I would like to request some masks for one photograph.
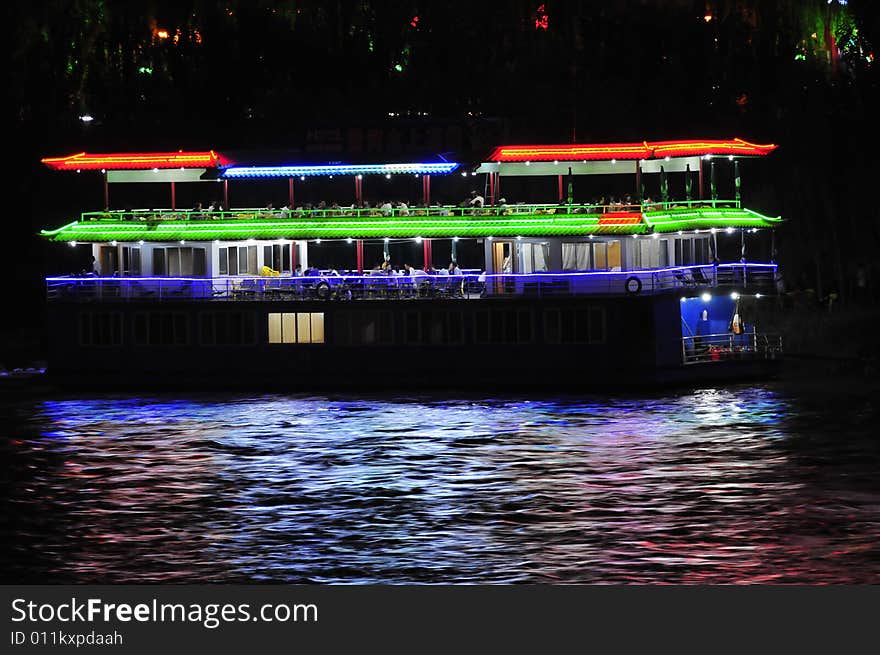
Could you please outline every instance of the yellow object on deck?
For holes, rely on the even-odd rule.
[[[264,265],[261,269],[261,276],[267,277],[272,276],[279,276],[280,272],[273,269],[269,267]]]

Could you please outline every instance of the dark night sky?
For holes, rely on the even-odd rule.
[[[506,142],[568,142],[738,136],[782,146],[770,162],[746,174],[745,200],[757,209],[791,219],[781,231],[783,265],[805,283],[845,289],[853,260],[873,260],[880,234],[875,216],[866,229],[860,202],[878,178],[871,145],[877,141],[878,72],[872,58],[880,29],[869,0],[834,1],[683,0],[436,2],[303,1],[155,2],[18,0],[8,5],[14,30],[7,102],[15,165],[7,195],[15,204],[6,246],[14,251],[15,300],[22,309],[6,329],[24,328],[26,312],[40,312],[43,272],[57,254],[34,236],[41,228],[54,227],[101,202],[100,183],[46,171],[39,164],[39,157],[89,151],[270,147],[295,150],[350,152],[361,146],[368,130],[379,130],[387,157],[437,148],[457,151],[460,161],[479,160],[490,147]],[[78,120],[86,112],[96,118],[90,125]]]

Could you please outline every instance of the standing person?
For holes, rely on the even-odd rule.
[[[467,203],[473,208],[482,208],[484,205],[484,200],[483,196],[479,194],[476,190],[472,190],[470,194],[470,198]]]

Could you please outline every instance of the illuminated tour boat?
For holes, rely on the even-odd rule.
[[[782,358],[782,338],[765,330],[763,304],[774,303],[777,275],[772,229],[780,220],[741,206],[740,163],[770,154],[776,147],[734,139],[626,143],[498,146],[483,162],[467,165],[446,160],[382,163],[275,162],[215,152],[81,154],[43,159],[51,169],[103,175],[104,211],[86,212],[68,224],[41,233],[46,240],[75,248],[71,253],[58,252],[59,270],[46,279],[49,322],[49,374],[61,384],[242,386],[267,384],[295,389],[349,387],[504,386],[604,388],[733,379],[773,374]],[[165,209],[113,209],[109,190],[139,183],[169,185],[171,205]],[[296,204],[294,192],[317,177],[347,179],[354,194],[349,206]],[[230,192],[256,182],[286,184],[289,202],[285,207],[230,208]],[[364,203],[364,182],[376,189],[407,176],[422,198],[413,206]],[[187,183],[216,195],[220,206],[179,209],[176,196]],[[514,203],[513,190],[543,188],[549,203]],[[432,203],[432,184],[460,196],[479,189],[460,204]],[[93,260],[93,267],[73,273],[60,269],[77,255]],[[591,202],[575,202],[575,183],[579,193],[589,184]],[[630,190],[612,198],[602,184]]]

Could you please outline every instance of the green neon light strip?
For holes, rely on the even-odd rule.
[[[41,235],[52,241],[61,242],[79,241],[88,242],[181,241],[268,239],[413,238],[488,237],[526,237],[646,234],[652,231],[660,233],[715,227],[768,227],[778,221],[747,210],[731,209],[713,209],[699,212],[690,209],[681,211],[651,212],[644,215],[645,223],[627,224],[598,224],[602,215],[539,215],[535,214],[485,217],[392,217],[277,220],[155,221],[97,221],[75,222],[54,230],[42,231]]]

